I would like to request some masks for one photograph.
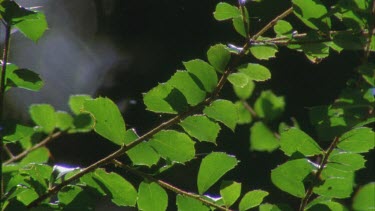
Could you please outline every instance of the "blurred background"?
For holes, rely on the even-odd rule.
[[[182,62],[197,58],[206,59],[206,52],[210,46],[217,43],[241,45],[245,42],[232,28],[231,23],[215,21],[212,14],[219,0],[157,0],[78,0],[19,0],[18,3],[26,7],[41,6],[40,10],[45,12],[50,28],[36,44],[28,40],[19,33],[15,32],[11,43],[12,49],[10,61],[22,67],[31,69],[39,73],[44,80],[45,86],[40,93],[13,89],[6,100],[8,116],[14,118],[22,118],[24,122],[29,122],[27,111],[28,106],[33,103],[50,103],[58,110],[68,110],[67,102],[70,94],[88,94],[94,96],[107,96],[117,103],[123,114],[128,128],[136,128],[138,133],[142,134],[160,123],[168,117],[154,114],[145,110],[141,95],[160,83],[168,80],[175,71],[183,68]],[[272,80],[257,85],[253,100],[265,89],[272,89],[275,94],[284,96],[286,100],[286,110],[281,120],[291,123],[291,117],[295,117],[302,129],[315,136],[314,130],[309,123],[308,108],[331,103],[345,86],[347,80],[356,74],[354,68],[360,64],[361,53],[352,52],[333,53],[330,57],[319,64],[312,64],[304,55],[285,48],[280,48],[276,58],[266,62],[260,62],[250,57],[246,59],[251,62],[258,62],[268,67],[272,73]],[[268,198],[269,202],[277,203],[287,200],[295,205],[299,200],[285,194],[275,188],[267,177],[272,169],[287,159],[282,153],[276,151],[271,154],[249,151],[249,125],[237,126],[235,134],[223,127],[215,150],[228,152],[236,156],[241,162],[238,167],[226,176],[242,182],[243,190],[262,189],[274,192]],[[114,151],[117,147],[93,133],[61,137],[48,145],[55,163],[76,167],[84,167]],[[254,33],[291,5],[287,0],[264,0],[260,3],[249,2],[248,7],[251,19],[251,28]],[[196,192],[195,179],[200,158],[184,165],[175,166],[159,176],[168,182],[188,191]],[[374,167],[373,158],[366,163],[367,169],[359,171],[356,183],[363,184],[371,178]],[[197,142],[197,151],[203,154],[211,152],[216,146]],[[221,96],[235,100],[231,86],[226,85]],[[293,16],[286,18],[302,33],[305,29]],[[121,171],[129,181],[138,182],[142,179]],[[175,210],[172,199],[170,210]],[[213,187],[212,192],[218,191],[218,187]],[[274,36],[271,31],[265,35]]]

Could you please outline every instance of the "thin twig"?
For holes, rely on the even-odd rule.
[[[251,115],[254,119],[258,119],[259,117],[253,108],[250,106],[246,100],[241,100],[241,101],[245,108]]]
[[[27,149],[19,154],[10,158],[10,159],[4,162],[4,165],[6,165],[18,160],[24,157],[28,154],[34,150],[35,150],[41,147],[46,145],[48,143],[54,139],[58,138],[59,137],[64,133],[60,131],[55,133],[54,133],[50,135],[43,140],[37,144],[28,149]]]
[[[308,188],[305,195],[301,200],[299,211],[303,211],[309,201],[309,200],[313,193],[313,190],[316,184],[314,183],[317,181],[319,181],[319,179],[328,161],[328,159],[332,152],[335,148],[339,141],[339,137],[335,137],[328,149],[325,152],[322,161],[320,162],[319,169],[317,170],[313,184]]]
[[[214,207],[219,210],[227,211],[231,211],[230,209],[223,207],[220,206],[216,204],[201,197],[200,195],[188,192],[180,189],[168,183],[161,180],[155,178],[149,175],[130,167],[130,166],[124,164],[117,160],[113,160],[112,162],[117,166],[123,168],[136,175],[144,178],[148,180],[156,183],[162,187],[163,187],[175,193],[186,196],[192,198],[193,198],[207,205]]]
[[[13,158],[14,156],[10,149],[9,149],[5,143],[4,142],[2,147],[3,149],[7,154],[9,158]]]
[[[202,102],[197,105],[192,107],[187,111],[176,116],[167,121],[162,123],[156,127],[126,146],[122,146],[119,150],[116,151],[104,158],[92,164],[63,182],[49,189],[45,194],[41,195],[36,199],[30,203],[27,207],[30,208],[34,207],[62,189],[62,188],[83,176],[88,173],[93,171],[98,168],[112,161],[134,147],[146,140],[150,139],[154,135],[164,129],[166,129],[175,124],[179,122],[185,118],[197,112],[202,108],[207,105],[213,102],[219,95],[219,94],[227,80],[227,78],[234,70],[241,57],[243,57],[250,46],[247,42],[243,47],[243,49],[232,61],[228,66],[227,70],[225,70],[212,94]],[[273,26],[271,24],[267,24],[263,29],[251,38],[251,40],[255,40]],[[272,21],[276,23],[276,21],[285,17],[292,12],[289,9]]]

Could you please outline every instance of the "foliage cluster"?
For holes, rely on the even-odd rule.
[[[250,35],[251,19],[248,5],[257,3],[240,0],[236,6],[223,2],[218,3],[213,15],[216,20],[230,22],[243,39],[243,45],[217,44],[207,50],[207,60],[196,59],[182,63],[186,70],[177,70],[168,81],[159,84],[144,95],[144,103],[149,111],[171,117],[140,137],[134,128],[128,128],[116,104],[106,97],[93,98],[87,95],[74,95],[69,99],[70,112],[57,111],[49,104],[30,105],[30,115],[35,125],[30,126],[3,119],[3,106],[4,96],[9,89],[20,88],[37,91],[43,87],[43,82],[39,75],[28,69],[20,68],[8,62],[9,46],[11,30],[16,29],[33,41],[37,41],[47,28],[47,22],[42,12],[24,8],[9,0],[0,0],[0,17],[5,29],[5,37],[0,86],[1,148],[2,158],[0,187],[2,210],[93,210],[96,198],[106,196],[119,206],[135,206],[140,210],[151,211],[166,210],[169,202],[166,190],[175,192],[177,210],[247,210],[258,207],[262,210],[375,210],[375,183],[368,183],[353,194],[355,172],[365,167],[364,154],[375,148],[374,131],[367,126],[374,123],[375,65],[369,58],[375,50],[374,21],[374,3],[369,0],[339,0],[333,7],[328,7],[318,0],[292,0],[292,6],[270,22],[256,34]],[[272,71],[258,61],[273,59],[282,46],[303,53],[312,63],[318,63],[329,56],[332,51],[354,50],[363,53],[362,63],[356,70],[356,78],[348,82],[348,86],[332,104],[311,108],[311,123],[317,128],[318,138],[314,139],[300,129],[296,121],[292,126],[278,120],[287,105],[283,97],[275,95],[271,90],[264,90],[254,101],[252,94],[256,85],[270,79]],[[234,155],[216,151],[207,153],[203,158],[196,153],[196,142],[210,142],[214,149],[221,129],[226,126],[235,133],[237,125],[249,125],[251,151],[273,152],[280,149],[288,159],[269,172],[272,183],[287,194],[301,199],[300,207],[291,208],[286,200],[283,204],[267,204],[267,197],[270,193],[266,190],[242,190],[241,181],[221,180],[225,174],[236,167],[240,161]],[[49,162],[49,151],[45,144],[62,135],[90,132],[92,130],[117,146],[118,150],[85,168],[67,168]],[[196,179],[197,193],[185,191],[157,178],[160,173],[168,170],[171,166],[184,164],[196,158],[201,161]],[[126,179],[127,175],[106,171],[103,167],[109,163],[145,180],[139,184],[133,184]],[[238,100],[234,102],[219,97],[224,85],[232,86]],[[291,23],[283,19],[292,14],[306,26],[303,33],[297,32]],[[24,150],[15,156],[9,148],[15,144]],[[220,192],[214,192],[210,187],[220,183]],[[275,37],[267,37],[263,34],[273,29]],[[351,198],[352,205],[342,204],[342,199]],[[130,159],[128,163],[119,161],[124,155]],[[270,123],[280,125],[276,132]],[[209,197],[217,194],[218,198]]]

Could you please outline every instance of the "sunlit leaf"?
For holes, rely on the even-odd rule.
[[[193,60],[186,62],[183,63],[187,71],[197,77],[199,80],[203,85],[204,89],[208,92],[212,92],[215,88],[217,84],[218,80],[216,72],[214,68],[203,60],[195,59],[197,60]]]
[[[61,130],[66,130],[72,127],[73,127],[73,117],[69,114],[67,112],[59,111],[57,112],[56,113],[56,127],[60,129]]]
[[[292,25],[288,22],[284,20],[278,20],[276,24],[273,29],[274,29],[275,33],[279,36],[290,36],[290,38],[293,32],[293,28]]]
[[[125,136],[125,123],[123,118],[117,106],[114,102],[107,98],[100,97],[93,100],[86,100],[84,104],[84,111],[89,112],[93,117],[95,122],[94,129],[100,135],[116,144],[120,145],[124,144]]]
[[[254,105],[254,109],[256,113],[259,117],[263,118],[268,121],[271,121],[281,116],[282,112],[284,111],[285,105],[284,97],[280,96],[280,97],[276,96],[272,91],[268,90],[267,91],[263,91],[256,101]]]
[[[181,195],[177,195],[176,203],[178,208],[178,211],[193,211],[191,210],[198,211],[209,211],[210,209],[199,201],[195,199],[188,197],[183,196]]]
[[[281,132],[280,143],[280,148],[286,155],[290,156],[294,153],[298,152],[304,154],[302,155],[309,156],[318,155],[323,153],[323,151],[317,143],[309,136],[301,130],[297,128],[290,128],[290,129],[282,133]]]
[[[39,148],[34,150],[27,154],[20,162],[20,164],[21,166],[26,165],[30,163],[45,163],[48,161],[50,153],[48,149],[45,147],[41,147]]]
[[[196,138],[200,141],[206,141],[214,143],[216,143],[216,139],[220,130],[220,125],[211,120],[205,116],[201,115],[196,115],[194,116],[190,116],[183,120],[180,124],[188,134]]]
[[[225,20],[241,16],[241,14],[240,10],[236,7],[229,4],[227,3],[221,2],[217,4],[214,14],[215,19],[221,21],[221,20]]]
[[[6,90],[10,88],[11,87],[16,87],[25,89],[33,91],[39,91],[44,85],[44,83],[38,74],[28,69],[19,69],[16,65],[12,64],[7,64],[7,67],[6,72],[7,70],[6,78],[6,82],[5,87],[6,85]]]
[[[251,80],[248,80],[248,83],[243,87],[233,86],[234,91],[238,98],[245,100],[249,98],[252,94],[255,87],[255,83]]]
[[[207,56],[208,60],[213,67],[219,72],[223,72],[226,68],[226,67],[229,62],[231,57],[230,53],[227,49],[225,45],[221,44],[217,44],[215,45],[210,47],[210,48],[207,52]]]
[[[228,81],[236,87],[243,88],[248,84],[250,79],[249,78],[246,74],[242,73],[233,73],[228,76]]]
[[[249,209],[260,205],[265,197],[269,195],[269,193],[265,191],[261,190],[254,190],[246,193],[241,200],[239,205],[239,209],[240,211],[244,211]]]
[[[369,210],[373,210],[375,207],[375,183],[373,182],[371,183],[369,183],[361,187],[355,195],[353,201],[353,205],[352,203],[353,210],[358,211]]]
[[[224,204],[228,207],[229,207],[236,202],[236,201],[239,197],[241,193],[241,183],[239,183],[232,181],[224,181],[221,183],[220,190],[220,195],[222,196]]]
[[[254,45],[250,47],[250,51],[253,56],[258,59],[263,60],[268,60],[271,58],[275,58],[275,56],[278,51],[278,49],[276,45]],[[266,80],[269,78],[265,79]]]
[[[274,133],[262,122],[256,122],[250,129],[250,149],[256,151],[266,151],[271,152],[278,148],[279,146],[279,142]]]
[[[37,11],[35,15],[35,18],[30,19],[26,19],[16,24],[15,23],[15,27],[19,29],[21,33],[25,35],[28,38],[36,42],[41,38],[48,27],[45,15],[41,12]]]
[[[238,117],[237,110],[235,106],[232,102],[225,100],[216,100],[209,106],[205,108],[203,112],[209,117],[221,122],[231,129],[233,131],[234,131]]]
[[[199,169],[197,182],[198,188],[199,193],[202,194],[205,192],[214,184],[227,172],[232,169],[237,165],[238,161],[234,156],[231,156],[224,153],[218,152],[212,152],[203,159],[202,161]]]
[[[307,26],[311,28],[316,30],[327,31],[331,28],[331,21],[328,15],[328,12],[325,6],[318,0],[293,0],[293,10],[295,15]]]
[[[145,211],[165,211],[168,205],[168,196],[165,190],[156,183],[151,182],[153,183],[142,182],[139,187],[138,192],[138,198],[137,202],[138,206],[139,209]]]
[[[54,108],[51,105],[47,104],[35,104],[31,105],[29,110],[32,120],[39,126],[40,126],[45,133],[50,133],[55,129],[56,123],[56,117]]]
[[[375,147],[375,140],[374,142],[375,133],[369,128],[361,127],[363,128],[357,128],[350,131],[344,134],[340,137],[340,140],[337,146],[339,148],[345,150],[349,152],[355,152],[360,153],[367,152]]]
[[[337,168],[340,168],[345,171],[355,171],[360,169],[365,168],[365,163],[366,161],[362,155],[355,153],[347,152],[339,150],[334,150],[328,158],[328,162],[330,163]],[[336,164],[341,164],[339,165],[334,165]]]
[[[90,210],[94,209],[95,205],[97,202],[93,196],[93,195],[88,192],[90,191],[86,191],[82,188],[78,186],[68,185],[70,186],[65,186],[63,189],[58,192],[58,197],[60,205],[62,204],[64,210]]]
[[[238,119],[237,124],[246,124],[251,122],[252,121],[252,117],[250,112],[246,108],[243,102],[239,101],[238,100],[235,104],[235,105],[237,109],[238,115]]]
[[[15,142],[21,140],[21,139],[32,135],[34,131],[32,127],[30,127],[15,123],[15,122],[8,121],[6,122],[1,124],[2,128],[1,132],[3,136],[3,139],[5,143]]]
[[[84,105],[85,100],[89,100],[92,99],[91,96],[87,95],[71,95],[69,99],[69,103],[68,103],[72,112],[77,115],[81,113],[83,111]]]
[[[271,74],[269,70],[264,66],[259,64],[253,63],[249,63],[244,65],[243,65],[238,68],[239,72],[246,74],[251,80],[258,81],[263,81],[267,80],[271,78]]]

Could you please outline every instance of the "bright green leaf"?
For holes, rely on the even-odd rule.
[[[259,211],[293,211],[293,209],[288,205],[283,204],[279,204],[273,205],[275,204],[271,204],[265,203],[267,204],[261,204],[259,207]]]
[[[293,28],[292,25],[288,22],[284,20],[278,20],[274,28],[275,33],[279,36],[290,36],[290,38],[293,32]]]
[[[194,158],[195,154],[195,149],[194,147],[195,143],[191,140],[189,136],[183,133],[171,130],[163,130],[153,136],[149,142],[150,144],[160,156],[166,159],[177,162],[182,163],[186,162]]]
[[[16,65],[12,64],[7,64],[7,69],[6,82],[5,87],[6,85],[6,90],[10,88],[11,87],[16,87],[25,89],[33,91],[39,91],[44,85],[44,83],[38,74],[28,69],[19,69]]]
[[[334,150],[331,154],[328,159],[328,162],[332,164],[329,165],[334,165],[337,168],[340,168],[345,171],[355,171],[360,169],[365,168],[365,163],[366,161],[362,155],[354,153],[342,151],[340,150]],[[335,165],[333,164],[341,164],[339,165]]]
[[[307,26],[311,28],[316,30],[327,31],[331,28],[331,21],[328,15],[328,12],[325,6],[318,0],[292,0],[293,4],[293,10],[295,15]]]
[[[22,166],[25,165],[32,163],[45,163],[48,161],[50,154],[49,150],[45,147],[41,147],[39,148],[34,150],[29,153],[21,160],[19,164]]]
[[[250,149],[256,151],[266,151],[271,152],[278,148],[279,146],[279,142],[272,131],[262,122],[257,122],[251,127],[250,132]]]
[[[235,30],[242,36],[246,38],[247,36],[245,25],[243,19],[243,18],[241,15],[240,17],[236,17],[232,19],[232,22]]]
[[[229,19],[239,17],[241,17],[241,13],[239,9],[238,8],[227,3],[221,2],[217,4],[214,14],[215,19],[220,21]]]
[[[307,209],[305,210],[310,211],[319,211],[324,210],[341,211],[347,211],[347,209],[341,204],[332,200],[331,198],[325,197],[318,197],[309,203],[306,207]]]
[[[252,80],[248,80],[248,83],[242,88],[237,86],[233,86],[234,91],[237,96],[238,97],[243,100],[245,100],[249,98],[252,94],[255,87],[255,83]]]
[[[55,129],[56,123],[56,116],[54,108],[51,105],[47,104],[33,104],[35,105],[31,105],[29,110],[32,120],[39,126],[40,126],[45,133],[50,133]]]
[[[210,47],[210,48],[207,52],[207,56],[208,60],[213,67],[219,72],[223,72],[226,68],[226,67],[230,60],[231,56],[230,52],[227,49],[225,45],[221,44],[217,44],[215,45]]]
[[[145,165],[149,167],[157,163],[160,157],[150,145],[148,142],[142,142],[133,148],[129,150],[126,152],[129,157],[135,166],[136,165]],[[128,144],[132,142],[138,138],[138,136],[133,128],[125,132],[125,144]]]
[[[271,58],[275,58],[275,56],[278,51],[278,49],[276,45],[254,45],[250,47],[250,51],[252,55],[256,58],[260,60],[268,60]]]
[[[246,74],[251,80],[258,81],[263,81],[267,80],[271,78],[271,74],[269,70],[265,66],[258,64],[253,63],[249,63],[244,65],[243,65],[238,68],[239,72]]]
[[[78,186],[77,186],[70,185],[66,186],[61,190],[58,192],[58,196],[59,202],[60,203],[64,205],[68,205],[72,203],[77,196],[81,193],[82,193],[83,189],[82,188]],[[83,208],[85,207],[80,207]]]
[[[281,132],[280,143],[280,147],[283,152],[287,155],[290,156],[294,153],[298,152],[304,154],[302,155],[309,156],[318,155],[323,153],[323,151],[317,143],[309,136],[301,130],[297,128],[290,128],[290,129],[282,133]]]
[[[375,144],[374,137],[375,137],[375,133],[369,128],[362,127],[360,128],[356,128],[342,135],[338,144],[337,147],[346,151],[351,152],[361,153],[366,152],[374,148]]]
[[[241,193],[241,183],[239,183],[232,181],[224,181],[221,183],[220,190],[220,195],[222,196],[223,200],[224,203],[226,207],[229,207],[236,202],[236,201],[239,197]]]
[[[367,210],[369,211],[374,209],[375,207],[375,183],[373,182],[372,182],[361,187],[354,197],[352,206],[354,211],[362,211]]]
[[[284,97],[280,96],[280,97],[276,96],[272,91],[268,90],[267,91],[263,91],[256,101],[254,105],[254,109],[256,113],[259,117],[263,118],[268,121],[271,121],[281,116],[282,112],[284,111],[285,105]]]
[[[305,188],[303,183],[304,179],[314,171],[317,168],[306,159],[295,159],[297,160],[292,160],[285,163],[272,170],[271,175],[271,179],[274,185],[280,189],[292,195],[300,198],[304,197],[305,193]]]
[[[37,17],[30,19],[26,19],[16,24],[15,23],[15,27],[19,29],[21,33],[25,35],[28,38],[36,42],[40,39],[48,27],[45,15],[41,12],[37,11],[35,16]]]
[[[239,101],[238,100],[235,104],[235,105],[237,109],[238,115],[238,119],[237,124],[246,124],[251,122],[252,121],[252,117],[250,112],[246,108],[243,102]]]
[[[177,71],[166,84],[173,86],[183,94],[189,104],[193,106],[196,105],[204,100],[206,95],[205,91],[203,91],[203,86],[200,81],[198,81],[192,77],[192,76],[189,72],[185,71]]]
[[[243,88],[248,84],[249,84],[250,79],[249,78],[246,74],[242,73],[233,73],[228,76],[228,81],[236,87]]]
[[[194,137],[198,139],[200,141],[205,141],[209,142],[216,143],[216,139],[220,130],[220,125],[214,122],[205,116],[201,115],[196,115],[194,116],[190,116],[183,120],[180,124],[189,135]]]
[[[202,161],[199,169],[197,182],[198,188],[199,193],[202,194],[205,192],[214,184],[227,172],[232,169],[237,165],[238,161],[234,156],[231,156],[224,153],[218,152],[212,152],[203,159]]]
[[[244,211],[249,209],[260,205],[265,197],[269,195],[269,193],[265,191],[261,190],[254,190],[245,194],[241,200],[239,205],[239,209],[240,211]]]
[[[198,78],[199,80],[203,85],[204,89],[208,92],[212,92],[215,88],[218,82],[218,78],[214,68],[203,60],[195,59],[197,60],[193,60],[186,62],[183,63],[187,71]]]
[[[57,112],[56,113],[56,127],[60,129],[61,130],[66,130],[72,127],[73,125],[73,117],[69,114],[67,112],[59,111]]]
[[[84,111],[89,112],[93,117],[95,122],[94,126],[94,130],[100,135],[116,144],[120,145],[124,144],[125,136],[125,123],[121,114],[117,106],[114,102],[107,98],[100,97],[93,100],[86,100],[84,104]]]
[[[26,137],[28,137],[32,135],[34,131],[32,127],[25,126],[20,124],[17,124],[13,122],[8,121],[6,122],[1,124],[2,127],[2,131],[3,139],[5,143],[14,142],[18,141]]]
[[[69,99],[69,103],[68,103],[72,112],[77,115],[81,113],[83,111],[84,105],[85,100],[89,100],[92,99],[91,96],[87,95],[71,95]]]
[[[238,117],[237,110],[235,106],[232,102],[225,100],[216,100],[209,106],[205,108],[203,112],[209,117],[221,122],[231,129],[233,131],[234,131]]]
[[[176,203],[178,208],[178,211],[207,211],[211,210],[206,206],[202,204],[202,202],[192,198],[183,196],[181,195],[177,195]]]
[[[140,210],[147,211],[165,211],[168,205],[168,196],[165,190],[156,183],[150,183],[142,182],[139,187],[138,192],[138,198],[137,202],[139,211]]]

